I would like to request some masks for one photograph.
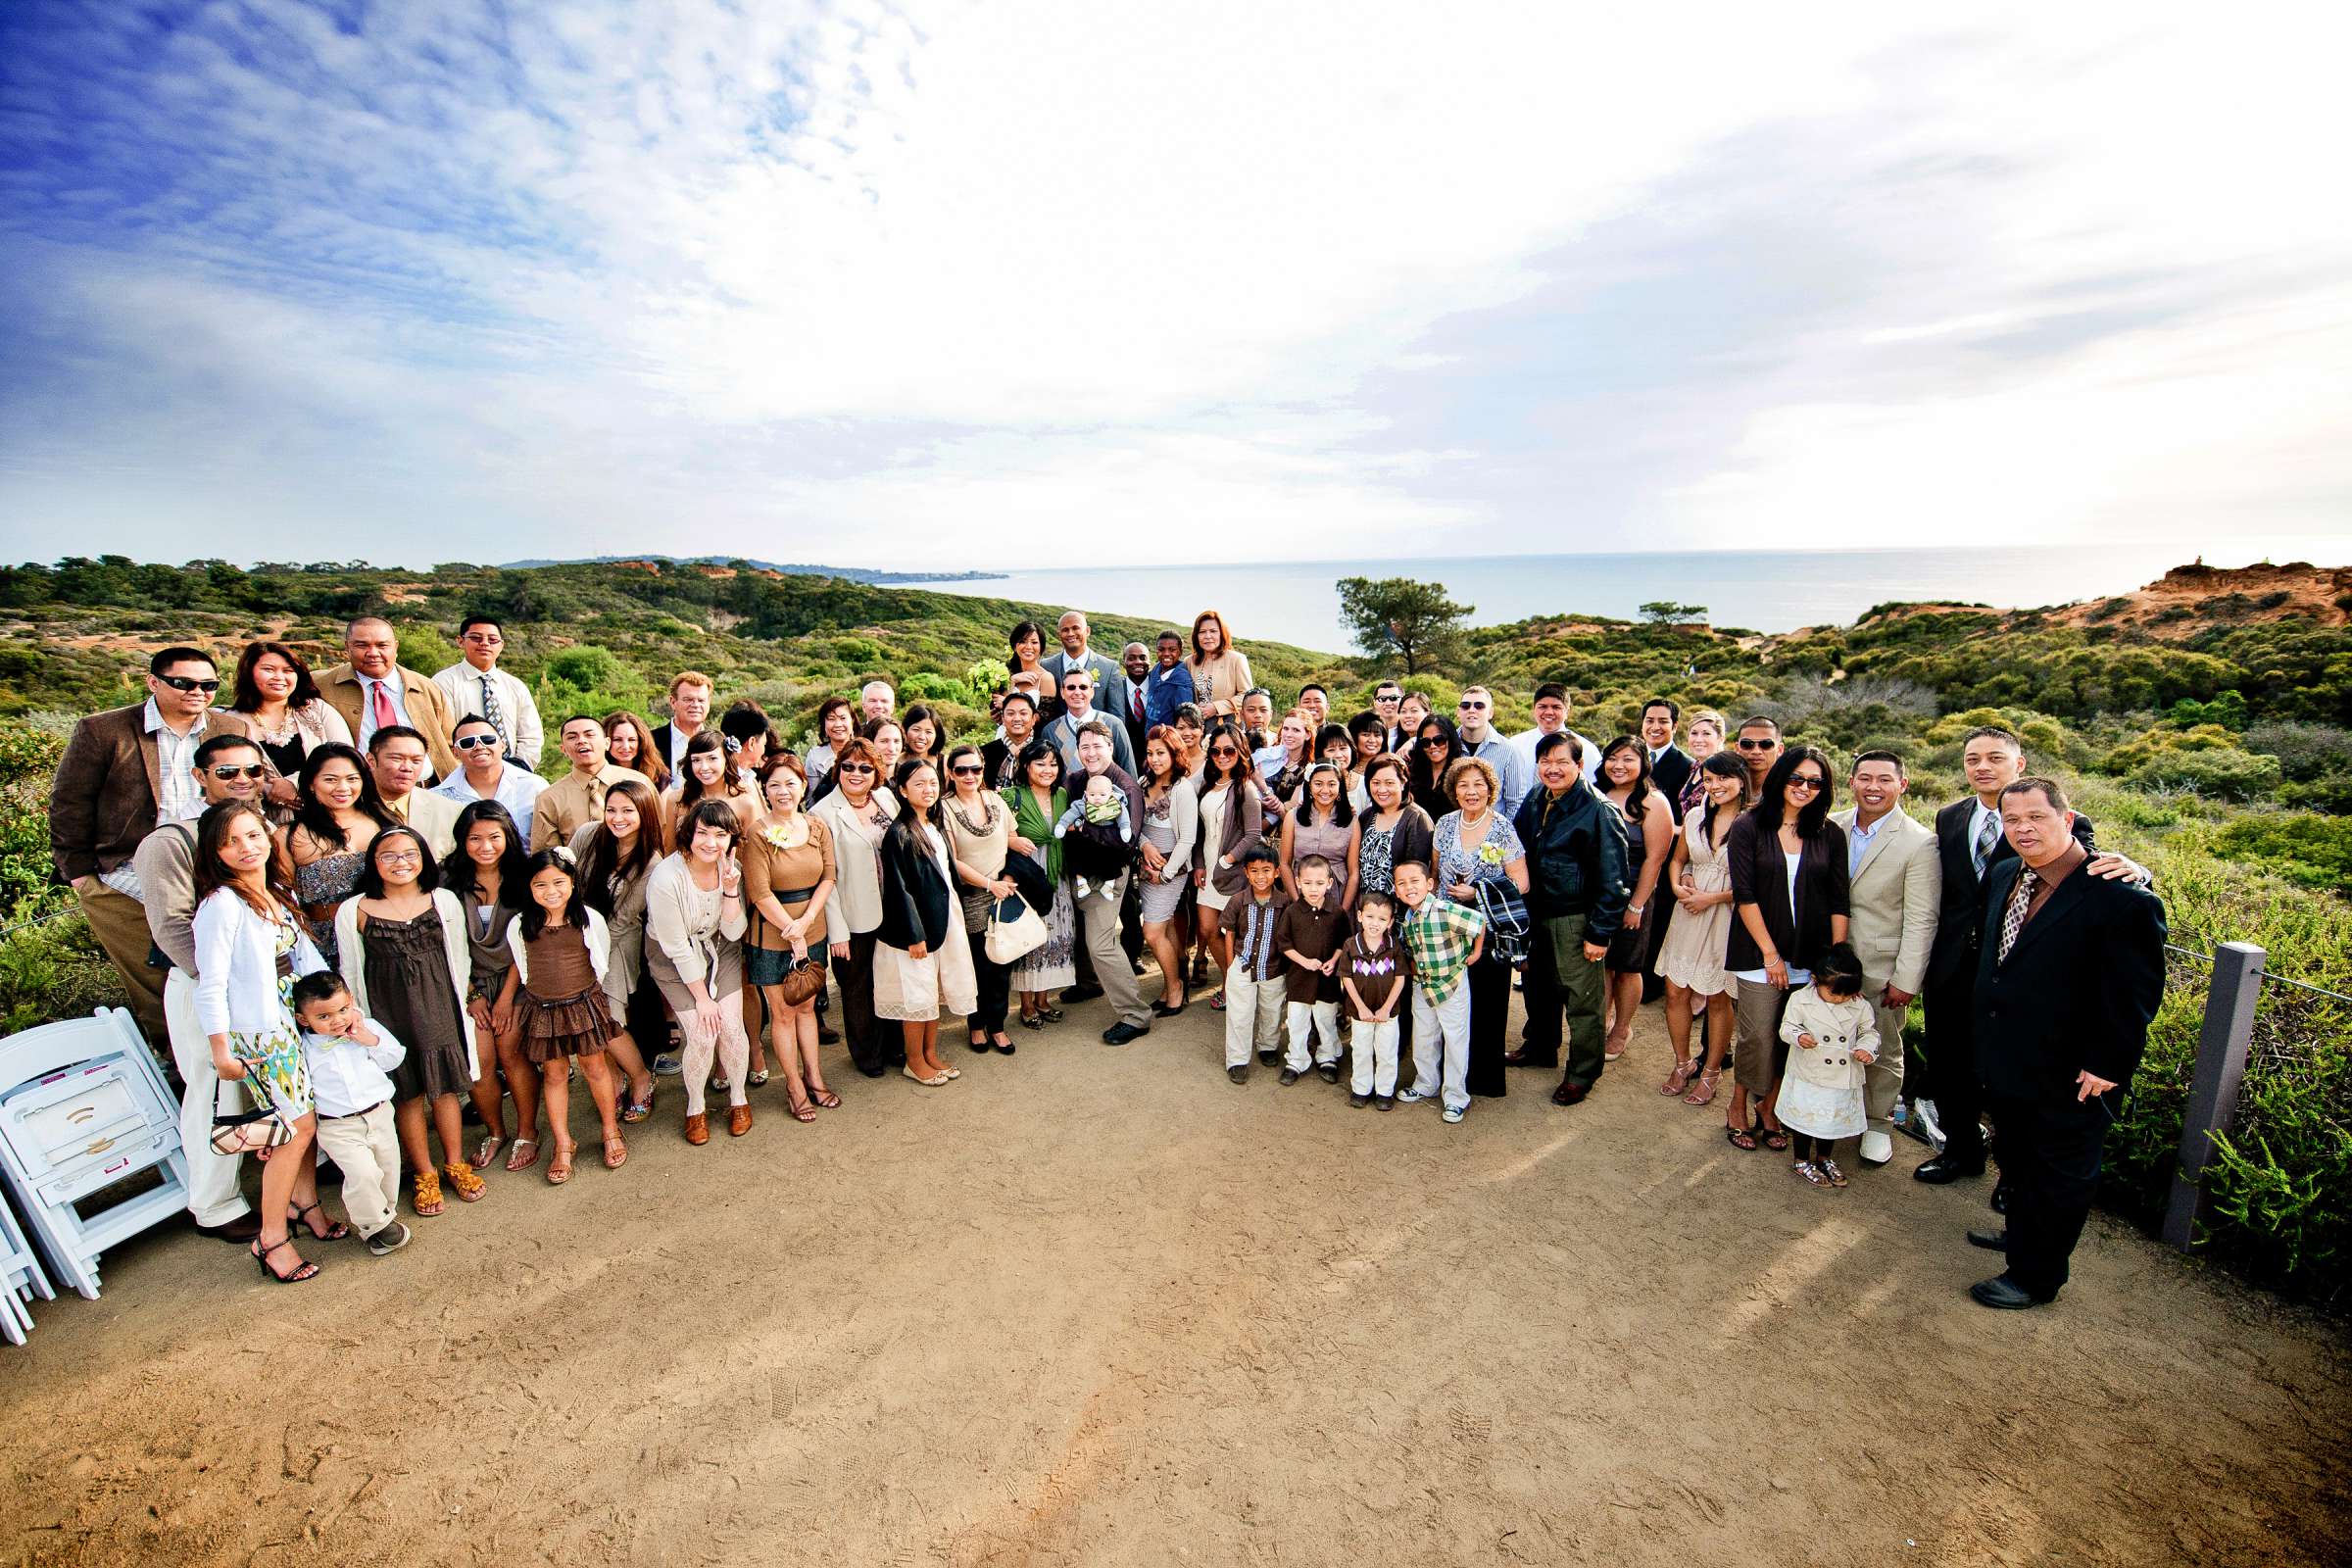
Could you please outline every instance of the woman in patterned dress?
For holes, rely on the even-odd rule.
[[[1478,882],[1506,880],[1524,896],[1530,884],[1525,852],[1512,824],[1495,809],[1499,782],[1494,766],[1483,758],[1456,759],[1446,777],[1457,808],[1436,822],[1435,841],[1439,887],[1451,902],[1473,908],[1479,907]],[[1510,963],[1500,956],[1497,943],[1489,942],[1470,970],[1471,1031],[1466,1086],[1472,1095],[1498,1097],[1504,1094],[1504,1035],[1510,997]]]

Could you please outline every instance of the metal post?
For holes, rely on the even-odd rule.
[[[2212,956],[2213,972],[2203,1017],[2177,1162],[2161,1236],[2176,1249],[2188,1250],[2204,1216],[2203,1174],[2215,1152],[2211,1135],[2230,1131],[2246,1059],[2261,986],[2265,950],[2249,943],[2221,943]]]

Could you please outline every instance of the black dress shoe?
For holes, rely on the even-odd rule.
[[[257,1239],[261,1230],[261,1224],[257,1215],[250,1213],[217,1226],[196,1225],[197,1234],[220,1241],[241,1244],[249,1243]]]
[[[2044,1303],[2046,1299],[2024,1290],[2005,1274],[1971,1285],[1969,1295],[1981,1304],[1989,1308],[2008,1310],[2026,1309]]]
[[[1249,1066],[1245,1063],[1229,1066],[1227,1070],[1229,1081],[1237,1085],[1247,1084],[1250,1072]]]
[[[1286,1065],[1280,1072],[1278,1082],[1285,1087],[1293,1085],[1298,1081],[1299,1075],[1298,1071]]]
[[[1992,1231],[1971,1229],[1966,1234],[1968,1242],[1972,1245],[1989,1250],[2006,1251],[2008,1245],[2006,1230]]]
[[[1914,1180],[1933,1185],[1944,1185],[1960,1180],[1980,1177],[1985,1172],[1983,1163],[1964,1163],[1947,1154],[1935,1156],[1923,1162],[1914,1171]]]
[[[2005,1183],[1997,1183],[1988,1200],[1988,1206],[1997,1214],[2006,1215],[2009,1206],[2008,1190]]]
[[[1089,985],[1075,985],[1062,991],[1059,1000],[1066,1004],[1076,1004],[1100,998],[1104,994],[1101,986]]]
[[[1560,1106],[1572,1106],[1581,1102],[1590,1096],[1590,1086],[1564,1082],[1551,1093],[1551,1103]]]
[[[1261,1051],[1257,1054],[1260,1065],[1272,1066],[1279,1057],[1280,1053],[1276,1051]]]
[[[858,1064],[858,1070],[864,1076],[877,1079],[883,1076],[886,1070],[881,1064]]]
[[[840,1044],[842,1038],[839,1031],[820,1021],[817,1034],[817,1038],[820,1045],[828,1046]]]
[[[1102,1033],[1102,1040],[1106,1046],[1122,1046],[1147,1034],[1148,1028],[1134,1026],[1123,1021],[1113,1025]]]

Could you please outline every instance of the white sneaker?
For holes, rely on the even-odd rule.
[[[1408,1088],[1397,1092],[1395,1098],[1398,1102],[1409,1104],[1422,1102],[1434,1097],[1423,1094],[1414,1089]]]
[[[1890,1135],[1875,1128],[1867,1130],[1862,1136],[1858,1146],[1858,1157],[1866,1166],[1883,1166],[1891,1159],[1893,1151]]]
[[[1442,1112],[1442,1120],[1448,1124],[1457,1124],[1462,1121],[1466,1112],[1466,1107],[1446,1107]]]

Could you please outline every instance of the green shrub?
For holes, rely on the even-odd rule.
[[[2232,747],[2220,747],[2207,750],[2165,752],[2132,769],[2127,780],[2134,785],[2181,788],[2209,798],[2239,802],[2252,801],[2277,790],[2281,779],[2278,759],[2244,752]]]
[[[2352,818],[2299,813],[2244,815],[2225,826],[2212,840],[2215,852],[2232,860],[2270,870],[2302,886],[2336,892],[2352,886]]]
[[[2290,781],[2310,781],[2328,774],[2352,773],[2352,730],[2335,724],[2295,721],[2266,721],[2253,724],[2245,730],[2245,749],[2278,757],[2284,777]]]

